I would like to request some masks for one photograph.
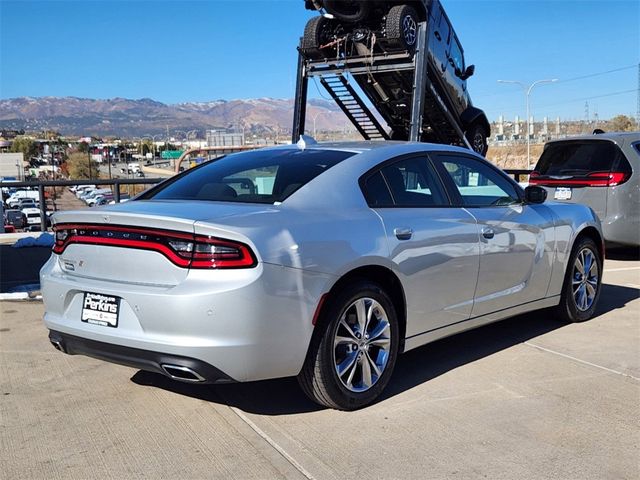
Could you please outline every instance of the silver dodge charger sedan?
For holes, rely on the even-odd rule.
[[[372,142],[317,144],[309,139],[294,145],[231,155],[193,168],[156,186],[127,203],[89,210],[60,212],[53,217],[56,240],[52,256],[40,273],[46,312],[44,318],[52,345],[68,354],[80,354],[159,373],[184,382],[218,383],[297,376],[302,389],[314,401],[332,408],[351,410],[373,403],[389,382],[398,354],[438,339],[535,309],[552,307],[564,321],[585,321],[593,315],[599,296],[603,264],[603,238],[598,218],[590,208],[574,204],[545,202],[546,192],[536,185],[523,190],[513,180],[476,154],[460,148],[419,143]]]

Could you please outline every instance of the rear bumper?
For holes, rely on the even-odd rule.
[[[159,373],[174,379],[191,383],[225,383],[234,382],[232,378],[211,365],[201,360],[187,357],[129,347],[87,339],[52,330],[49,334],[49,338],[54,347],[61,351],[70,355],[83,355],[117,364],[152,372]]]
[[[263,263],[254,269],[222,271],[190,271],[186,279],[172,287],[128,284],[73,276],[61,270],[55,253],[41,270],[40,282],[45,308],[44,322],[47,328],[61,338],[64,351],[71,354],[81,354],[143,369],[167,374],[161,363],[168,358],[175,360],[171,365],[188,368],[204,366],[204,370],[212,373],[200,374],[207,381],[219,381],[220,376],[242,382],[297,375],[302,367],[313,331],[312,320],[319,298],[327,289],[328,276]],[[117,328],[89,324],[81,321],[83,291],[115,296],[121,299]]]

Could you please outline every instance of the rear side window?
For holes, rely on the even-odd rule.
[[[370,176],[364,181],[363,191],[369,207],[423,207],[448,206],[448,202],[435,173],[426,157],[413,157],[397,161],[384,167]]]
[[[595,141],[580,141],[552,143],[548,144],[538,162],[535,169],[541,175],[574,175],[583,175],[593,172],[610,172],[622,161],[620,149],[611,141]]]
[[[184,174],[151,190],[139,198],[144,199],[208,201],[216,201],[271,204],[281,202],[322,173],[338,163],[355,154],[351,152],[307,149],[303,150],[260,150],[232,155],[210,162],[188,171]]]

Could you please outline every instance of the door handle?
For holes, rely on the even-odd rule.
[[[437,31],[435,31],[434,34],[435,38],[439,41],[443,40],[442,39],[440,33]]]
[[[394,231],[394,235],[400,240],[407,240],[411,239],[413,232],[411,228],[406,227],[403,227],[399,228],[395,228]]]
[[[493,239],[495,235],[495,233],[493,229],[489,228],[484,228],[482,231],[482,236],[486,239]]]

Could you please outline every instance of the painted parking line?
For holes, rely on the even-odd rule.
[[[315,480],[317,479],[289,454],[265,432],[261,429],[252,421],[239,409],[236,407],[230,407],[231,410],[244,422],[272,447],[287,461],[308,480]]]
[[[545,352],[549,353],[587,365],[593,367],[638,381],[640,381],[640,378],[634,376],[629,374],[600,365],[584,360],[553,350],[543,347],[527,341],[524,342],[524,344]]]
[[[640,266],[636,267],[628,267],[609,269],[604,269],[604,273],[612,272],[631,271],[636,270],[640,270]]]

